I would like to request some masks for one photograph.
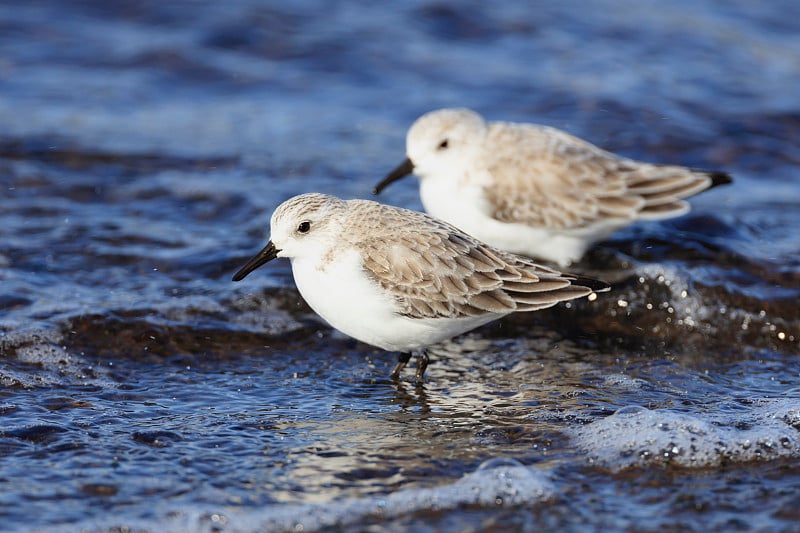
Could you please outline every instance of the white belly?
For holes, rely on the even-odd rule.
[[[397,314],[397,306],[392,297],[371,280],[363,270],[359,254],[355,250],[351,253],[337,253],[337,259],[321,268],[317,268],[316,261],[292,260],[293,273],[298,290],[312,309],[336,329],[360,341],[391,351],[407,352],[426,347],[472,329],[502,316],[496,315],[474,318],[413,319]]]
[[[450,179],[437,179],[426,177],[420,181],[420,197],[426,211],[433,216],[446,221],[483,242],[505,251],[552,262],[565,266],[580,259],[590,245],[598,240],[607,237],[615,228],[603,228],[596,232],[591,229],[576,231],[551,229],[518,223],[505,223],[492,218],[481,187],[462,184],[454,186],[457,181]]]

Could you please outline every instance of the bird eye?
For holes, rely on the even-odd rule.
[[[299,233],[303,234],[307,233],[310,229],[310,222],[308,221],[303,221],[298,225],[297,230]]]
[[[437,150],[447,149],[449,143],[448,140],[449,139],[445,139],[438,145]]]

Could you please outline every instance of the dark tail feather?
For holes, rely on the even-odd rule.
[[[723,185],[729,184],[733,182],[731,175],[726,172],[718,171],[710,171],[698,169],[693,169],[693,171],[704,174],[710,177],[712,181],[712,185],[708,188],[713,188],[718,186]]]
[[[574,285],[587,287],[588,288],[595,292],[606,292],[610,291],[611,287],[608,283],[598,280],[581,276],[575,276],[571,283]]]

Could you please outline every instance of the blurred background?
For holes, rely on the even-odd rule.
[[[350,1],[109,2],[0,2],[0,529],[259,530],[356,526],[378,531],[405,528],[482,531],[523,528],[674,529],[792,529],[800,506],[800,238],[800,5],[796,2],[703,1],[475,2],[413,1],[389,5]],[[287,197],[314,190],[359,199],[404,158],[406,130],[421,113],[445,106],[471,107],[490,119],[552,125],[631,158],[729,171],[735,183],[692,198],[693,213],[676,220],[633,226],[601,244],[574,269],[615,283],[599,300],[506,319],[446,345],[429,368],[424,388],[386,379],[396,357],[334,333],[301,302],[285,260],[270,264],[236,285],[231,274],[266,242],[270,212]],[[382,194],[381,201],[419,210],[416,179],[407,179]]]

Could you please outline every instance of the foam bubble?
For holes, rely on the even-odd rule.
[[[4,366],[0,372],[0,385],[7,387],[15,387],[32,388],[52,385],[75,381],[82,383],[90,382],[105,386],[113,386],[114,382],[108,379],[105,370],[93,367],[81,353],[74,353],[65,346],[63,334],[55,328],[30,328],[0,333],[0,353],[6,357]]]
[[[603,387],[605,388],[614,387],[625,390],[633,390],[640,389],[646,385],[647,385],[647,381],[640,378],[635,378],[622,373],[616,373],[606,376],[603,380]]]
[[[666,301],[658,302],[648,302],[652,305],[648,309],[655,308],[665,310],[670,314],[674,314],[677,320],[688,321],[692,324],[711,321],[715,315],[712,309],[708,307],[702,299],[697,297],[692,290],[690,276],[683,270],[675,266],[663,264],[646,264],[638,267],[637,271],[640,281],[651,284],[656,284],[665,289]]]
[[[569,431],[575,444],[586,451],[591,462],[608,468],[619,469],[656,463],[671,464],[687,467],[701,467],[716,466],[725,463],[800,457],[800,434],[796,428],[800,423],[800,400],[793,397],[750,401],[746,407],[701,415],[659,410],[652,410],[637,406],[624,407],[609,417]]]
[[[0,331],[0,350],[5,352],[14,351],[19,347],[44,343],[57,344],[63,340],[63,336],[59,330],[53,327],[43,328],[34,328],[16,327],[7,331]]]
[[[62,365],[68,364],[71,360],[70,356],[65,347],[48,343],[36,343],[38,344],[27,345],[19,347],[16,351],[17,360],[21,362],[28,363],[39,364],[45,367],[53,368]]]
[[[222,525],[226,531],[310,531],[337,526],[341,527],[360,523],[370,516],[394,517],[429,509],[439,510],[456,508],[463,505],[502,506],[527,505],[545,500],[553,496],[556,490],[547,473],[537,469],[524,466],[516,460],[507,458],[495,458],[485,462],[474,472],[466,475],[455,483],[432,488],[406,489],[384,496],[375,496],[331,502],[272,506],[253,511],[233,511],[198,509],[169,512],[167,522],[159,522],[159,529],[215,531]]]
[[[0,353],[7,357],[14,356],[7,360],[0,374],[0,384],[4,387],[23,387],[27,388],[58,383],[58,370],[69,361],[69,355],[60,343],[63,337],[58,330],[45,328],[37,329],[20,329],[12,331],[0,332]]]
[[[248,522],[257,518],[259,530],[277,530],[288,529],[297,530],[298,526],[307,531],[334,525],[344,525],[356,523],[367,515],[379,513],[384,516],[397,516],[427,509],[451,509],[464,505],[509,506],[528,504],[547,499],[555,493],[555,487],[545,473],[522,465],[513,459],[497,458],[486,462],[475,471],[452,484],[433,488],[401,490],[385,497],[376,497],[310,506],[306,505],[292,508],[278,508],[269,516],[259,517],[236,517],[236,521]],[[251,525],[243,523],[248,530]]]

